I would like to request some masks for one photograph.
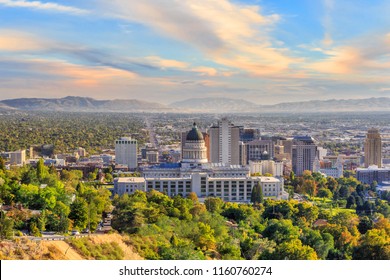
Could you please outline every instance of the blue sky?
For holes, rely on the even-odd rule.
[[[0,98],[86,96],[101,99],[136,99],[166,103],[197,97],[218,97],[243,98],[261,104],[322,99],[340,99],[390,96],[390,1],[382,0],[260,0],[256,1],[230,0],[115,0],[53,1],[0,0]]]

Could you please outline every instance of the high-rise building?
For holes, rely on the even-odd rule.
[[[137,140],[133,139],[129,137],[123,137],[115,141],[115,155],[116,159],[115,160],[116,164],[120,164],[127,165],[129,169],[133,169],[137,168],[138,164],[137,163]]]
[[[239,165],[240,161],[239,143],[240,141],[240,128],[232,124],[227,118],[224,118],[218,122],[218,124],[213,126],[209,128],[210,142],[210,159],[212,163],[223,163],[228,164]]]
[[[21,165],[25,164],[26,160],[26,150],[19,150],[10,153],[10,164],[13,165]]]
[[[301,176],[305,170],[313,171],[314,163],[317,156],[317,147],[315,143],[313,138],[309,136],[297,136],[293,138],[292,153],[292,169],[296,175]]]
[[[378,129],[372,128],[370,129],[369,129],[365,140],[364,149],[364,153],[365,159],[364,164],[366,168],[372,165],[375,165],[379,167],[379,168],[382,167],[382,144],[381,137],[379,133]]]

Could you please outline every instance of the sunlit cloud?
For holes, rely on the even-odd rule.
[[[148,56],[144,58],[146,61],[150,61],[152,65],[155,65],[164,69],[167,68],[177,68],[179,69],[188,68],[188,63],[176,60],[170,59],[166,59],[156,56]]]
[[[34,51],[41,50],[46,48],[48,43],[47,41],[39,38],[26,32],[19,31],[15,30],[0,29],[0,51],[9,51],[13,52],[24,51]]]
[[[172,1],[165,0],[157,1],[148,0],[142,1],[134,1],[114,0],[109,2],[100,0],[100,5],[106,13],[128,21],[142,23],[164,36],[172,38],[190,45],[202,51],[208,59],[218,64],[243,71],[253,75],[266,75],[286,71],[292,63],[296,63],[297,59],[289,55],[288,49],[279,49],[269,34],[273,27],[280,18],[278,14],[263,15],[259,6],[234,3],[226,0],[212,0],[192,1],[188,0],[176,1],[172,9]]]
[[[356,40],[349,45],[339,46],[322,51],[326,57],[322,59],[317,59],[316,61],[312,61],[305,66],[320,73],[337,74],[351,74],[356,73],[367,74],[373,71],[382,70],[390,70],[390,58],[389,54],[390,50],[390,45],[389,34],[383,35],[372,35],[368,38],[366,37],[362,37]],[[390,73],[382,72],[381,75],[385,75]]]
[[[0,0],[0,5],[6,6],[7,7],[24,8],[28,8],[46,11],[53,12],[67,13],[69,14],[82,15],[90,13],[86,10],[81,9],[74,7],[61,5],[56,3],[48,2],[35,1],[13,0]]]

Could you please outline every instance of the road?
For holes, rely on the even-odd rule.
[[[153,126],[151,124],[150,119],[146,117],[145,119],[146,127],[149,133],[149,142],[152,144],[153,148],[159,147],[158,146],[158,141],[155,134]]]

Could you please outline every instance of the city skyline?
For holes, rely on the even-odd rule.
[[[0,30],[1,99],[25,97],[43,97],[86,96],[99,99],[137,99],[167,103],[194,97],[213,97],[244,98],[260,104],[274,104],[286,101],[326,100],[335,98],[356,99],[388,96],[390,89],[389,68],[390,34],[388,13],[390,5],[387,1],[337,1],[331,0],[315,1],[249,1],[245,0],[161,1],[105,1],[99,0],[75,1],[48,1],[0,0],[0,15],[2,26]]]

